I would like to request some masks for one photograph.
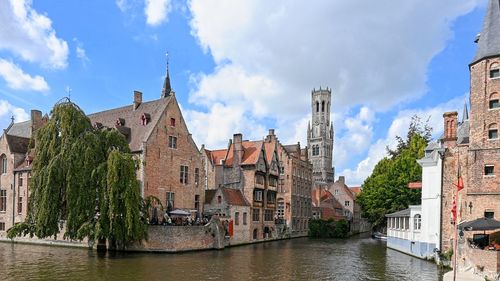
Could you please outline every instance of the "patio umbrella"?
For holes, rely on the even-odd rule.
[[[471,221],[465,222],[463,222],[459,224],[459,228],[466,231],[473,231],[482,230],[486,231],[487,230],[491,230],[500,229],[500,221],[498,221],[492,218],[488,218],[482,217],[484,218],[479,218]]]
[[[190,216],[191,214],[192,213],[179,209],[177,209],[175,210],[171,212],[170,211],[170,215],[185,216]]]

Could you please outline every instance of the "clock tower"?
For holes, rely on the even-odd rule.
[[[334,169],[332,165],[333,153],[333,144],[334,134],[333,125],[330,120],[331,94],[331,89],[327,88],[322,90],[320,86],[319,90],[313,89],[311,95],[312,99],[312,121],[308,125],[307,137],[309,158],[313,166],[313,180],[316,182],[328,183],[334,181]]]

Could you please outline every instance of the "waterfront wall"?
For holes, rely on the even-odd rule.
[[[388,236],[387,243],[387,247],[419,258],[426,259],[432,257],[434,254],[434,250],[437,246],[434,244],[410,240],[394,237]]]

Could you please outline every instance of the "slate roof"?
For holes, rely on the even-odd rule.
[[[468,144],[469,142],[469,135],[470,125],[469,120],[465,120],[464,122],[459,125],[457,135],[457,144]]]
[[[25,138],[31,138],[31,120],[27,120],[29,121],[20,122],[12,124],[12,126],[6,130],[8,135],[20,137]]]
[[[27,152],[30,140],[31,139],[22,137],[9,135],[10,134],[6,134],[5,136],[8,144],[9,145],[9,149],[11,153],[19,153],[23,154]]]
[[[386,215],[386,217],[409,217],[410,215],[410,208],[403,210],[389,214]]]
[[[142,143],[147,140],[151,132],[169,103],[172,97],[170,96],[162,99],[141,103],[135,111],[133,105],[129,105],[122,107],[108,110],[88,115],[93,125],[99,122],[102,126],[110,128],[116,128],[116,124],[119,119],[124,122],[123,126],[118,126],[118,130],[129,134],[128,139],[130,148],[132,152],[142,151]],[[150,120],[147,125],[143,125],[141,118],[143,114],[150,114]]]
[[[476,54],[471,64],[473,64],[485,58],[496,56],[500,56],[500,0],[489,0],[488,8],[485,17],[482,29],[480,35],[478,43]]]

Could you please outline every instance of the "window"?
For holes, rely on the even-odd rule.
[[[1,190],[0,191],[0,212],[4,212],[6,211],[7,203],[7,191],[3,189]]]
[[[500,69],[496,68],[498,69],[491,69],[490,72],[490,78],[499,78],[500,76]]]
[[[405,217],[404,220],[404,229],[407,230],[409,229],[409,217]]]
[[[220,204],[222,203],[222,196],[218,195],[220,196],[217,196],[217,203]]]
[[[170,126],[175,127],[176,126],[176,122],[175,118],[170,118]]]
[[[269,179],[269,185],[272,187],[276,187],[277,185],[278,180],[276,179],[277,178],[271,177]]]
[[[180,183],[187,184],[188,184],[188,166],[181,165],[180,168]]]
[[[492,140],[493,139],[498,139],[498,133],[497,124],[491,124],[488,128],[488,139]]]
[[[0,231],[5,231],[5,223],[4,222],[0,222]]]
[[[421,228],[421,216],[420,214],[416,214],[414,217],[414,230],[420,230]]]
[[[497,93],[492,93],[489,98],[489,109],[495,109],[500,107],[499,101],[500,97],[500,95]]]
[[[22,202],[23,198],[22,197],[18,197],[18,214],[22,214],[22,204],[23,206]]]
[[[254,190],[254,201],[256,201],[261,202],[263,199],[263,191],[261,190],[256,190],[258,189]]]
[[[175,193],[173,192],[166,192],[166,199],[167,205],[167,209],[173,209],[175,205],[174,202],[175,204]]]
[[[195,209],[199,211],[200,201],[200,195],[195,195],[195,199],[194,199],[195,201],[195,205],[194,203]]]
[[[239,212],[235,212],[235,214],[234,219],[235,217],[234,223],[235,225],[239,225]]]
[[[325,110],[325,103],[326,102],[322,101],[322,112],[326,111]]]
[[[334,192],[335,195],[338,195],[339,194],[339,190],[337,188]]]
[[[273,221],[273,212],[274,214],[273,210],[270,210],[266,209],[264,215],[264,221]]]
[[[256,222],[260,221],[260,209],[258,209],[254,208],[252,214],[252,218],[254,222]]]
[[[319,112],[319,102],[316,102],[316,112]]]
[[[259,174],[257,175],[256,176],[256,184],[263,185],[264,185],[264,176]]]
[[[177,147],[177,137],[173,136],[169,136],[169,145],[168,143],[169,148],[173,148],[176,149]]]
[[[486,165],[484,169],[484,175],[487,176],[493,176],[494,174],[494,166],[492,165]]]
[[[267,196],[268,194],[267,202],[270,203],[275,203],[276,199],[276,192],[268,190]]]
[[[350,202],[349,201],[345,201],[345,206],[350,206]]]
[[[3,174],[7,173],[7,158],[5,154],[3,154],[0,156],[1,168],[1,174]]]
[[[18,179],[18,186],[21,187],[23,186],[23,179],[22,174],[19,174]]]
[[[312,154],[314,156],[316,156],[320,154],[319,151],[320,151],[319,149],[319,145],[314,145],[312,149],[313,149]]]
[[[247,225],[247,214],[245,211],[243,214],[243,225]]]
[[[195,182],[195,183],[197,187],[199,183],[199,168],[195,168],[195,174],[194,172]]]
[[[484,212],[484,216],[485,218],[489,218],[493,219],[494,217],[494,212],[492,211],[486,211]]]

